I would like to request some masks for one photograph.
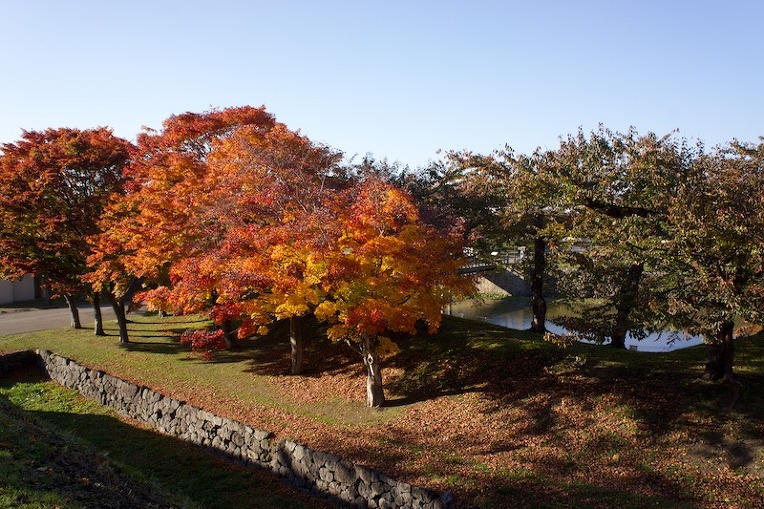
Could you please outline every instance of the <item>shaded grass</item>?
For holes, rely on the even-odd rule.
[[[17,381],[7,379],[0,381],[0,404],[4,413],[0,434],[5,451],[13,451],[2,456],[0,477],[3,488],[0,503],[4,507],[79,507],[130,508],[134,507],[287,508],[330,507],[295,492],[265,472],[238,466],[208,451],[128,423],[108,409],[81,397],[76,392],[45,380]]]
[[[143,475],[133,476],[126,473],[124,468],[110,461],[108,457],[65,430],[55,428],[43,420],[36,418],[36,412],[24,411],[18,401],[24,402],[37,401],[52,386],[27,378],[26,382],[16,383],[5,379],[0,382],[0,507],[41,508],[80,507],[107,507],[118,508],[145,507],[191,507],[186,498],[147,481]],[[55,398],[54,408],[61,409],[61,398]]]

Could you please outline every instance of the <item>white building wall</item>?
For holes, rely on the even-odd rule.
[[[13,282],[13,297],[15,302],[32,301],[35,297],[35,289],[34,276],[30,275],[26,275],[22,280]]]
[[[8,304],[13,302],[13,285],[11,281],[0,280],[0,304]]]
[[[10,304],[16,302],[20,302],[32,300],[35,298],[35,293],[34,276],[28,275],[18,281],[10,281],[0,280],[0,304]]]

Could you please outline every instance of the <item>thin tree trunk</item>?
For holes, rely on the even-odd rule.
[[[303,374],[304,368],[304,330],[303,317],[293,316],[289,320],[291,356],[291,373],[294,375],[299,375]]]
[[[95,322],[94,325],[94,332],[96,336],[106,336],[103,326],[103,320],[100,305],[101,304],[100,293],[96,292],[92,296],[92,302],[94,313]]]
[[[75,329],[81,329],[82,327],[81,323],[78,309],[76,303],[75,297],[70,294],[65,294],[64,297],[67,304],[69,308],[71,315],[71,322],[70,326]]]
[[[130,342],[128,333],[124,299],[122,298],[117,298],[116,296],[110,295],[109,300],[116,316],[119,330],[120,343],[125,344]]]
[[[376,350],[378,340],[376,336],[364,334],[362,337],[363,343],[363,360],[367,370],[367,405],[370,407],[379,408],[384,404],[385,400],[381,370],[379,363],[379,357]]]
[[[539,237],[534,240],[534,261],[532,278],[531,283],[533,317],[530,330],[534,332],[546,332],[545,321],[547,306],[544,296],[543,290],[546,265],[546,250],[547,244],[544,238]]]
[[[733,365],[734,355],[734,322],[728,321],[723,323],[715,342],[708,346],[708,361],[705,367],[703,378],[716,381],[721,379],[730,380],[734,379]]]
[[[221,325],[222,330],[226,349],[230,350],[233,346],[235,337],[233,330],[233,325],[231,319],[225,319]]]
[[[621,286],[616,305],[616,317],[611,336],[611,341],[610,345],[615,348],[625,348],[625,340],[630,328],[630,323],[629,318],[632,311],[636,304],[636,299],[644,270],[644,263],[634,263],[629,268],[625,278]]]
[[[42,295],[44,308],[47,308],[51,306],[51,291],[48,282],[47,277],[43,276],[40,279],[40,290]]]

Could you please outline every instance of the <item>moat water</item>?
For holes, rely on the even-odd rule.
[[[482,321],[517,330],[526,330],[530,328],[532,320],[532,311],[529,302],[526,306],[514,299],[486,299],[482,300],[465,300],[454,303],[446,310],[446,314]],[[646,352],[665,352],[681,348],[699,345],[705,341],[700,337],[680,334],[678,340],[675,335],[667,331],[659,334],[654,333],[641,340],[637,340],[630,335],[626,337],[626,345],[628,349]],[[566,334],[567,330],[552,322],[556,317],[569,316],[574,312],[566,306],[552,302],[548,304],[546,328],[550,332],[557,334]]]

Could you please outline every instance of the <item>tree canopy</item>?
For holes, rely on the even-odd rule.
[[[660,272],[656,270],[663,256],[662,244],[667,234],[668,211],[672,200],[689,175],[689,166],[696,155],[696,150],[671,134],[661,137],[651,133],[642,136],[633,129],[626,133],[617,133],[601,128],[588,137],[582,132],[562,140],[560,148],[554,153],[554,171],[570,210],[567,235],[570,247],[560,250],[562,270],[557,272],[560,290],[563,295],[578,302],[588,297],[599,304],[584,307],[579,316],[564,318],[564,325],[578,336],[624,349],[627,333],[641,339],[656,322],[644,312],[646,300],[660,282]]]
[[[367,359],[380,345],[393,347],[382,335],[387,331],[415,332],[419,320],[431,330],[439,324],[441,307],[455,293],[464,294],[470,282],[456,275],[463,244],[457,229],[439,229],[424,222],[409,193],[373,175],[349,174],[339,165],[340,154],[291,130],[260,109],[238,108],[169,118],[162,133],[147,133],[139,139],[128,174],[128,192],[111,206],[103,222],[104,232],[90,241],[97,249],[92,258],[94,278],[124,287],[126,273],[142,277],[147,288],[140,296],[152,307],[176,313],[208,312],[219,328],[215,330],[189,332],[182,340],[208,354],[236,339],[264,333],[273,321],[290,320],[293,373],[301,373],[302,321],[312,315],[330,323],[329,338],[357,345]],[[369,403],[376,407],[384,401],[376,356],[370,384]]]
[[[705,336],[712,347],[706,374],[711,378],[731,378],[736,319],[760,324],[764,318],[764,210],[763,144],[734,142],[708,150],[677,136],[614,132],[604,128],[561,138],[559,147],[517,155],[509,146],[486,155],[455,151],[417,173],[366,157],[359,165],[343,164],[341,153],[286,127],[264,109],[246,106],[170,116],[159,131],[143,130],[134,146],[103,128],[82,131],[66,128],[24,132],[19,142],[3,144],[0,163],[0,276],[13,278],[34,272],[55,295],[89,294],[94,301],[105,292],[117,312],[121,341],[128,341],[124,308],[137,281],[145,285],[139,297],[163,313],[208,313],[217,328],[186,334],[183,341],[206,353],[264,333],[274,321],[289,320],[293,374],[302,372],[303,327],[309,316],[327,323],[329,339],[346,342],[362,355],[367,371],[369,405],[384,403],[378,355],[395,350],[389,333],[434,330],[439,325],[442,306],[453,297],[470,293],[472,281],[457,274],[465,252],[483,254],[509,246],[529,246],[534,253],[527,265],[533,300],[533,331],[545,331],[546,277],[553,272],[560,297],[597,302],[562,323],[573,335],[623,348],[628,333],[638,338],[667,326]]]
[[[665,256],[661,269],[672,283],[653,295],[650,309],[660,319],[695,334],[702,334],[710,345],[710,354],[705,376],[712,379],[732,379],[736,324],[740,320],[761,326],[764,322],[764,143],[755,144],[734,142],[703,154],[694,160],[689,178],[678,188],[669,208],[669,234],[664,246]]]
[[[129,159],[130,143],[113,135],[108,128],[85,130],[61,128],[42,131],[25,131],[20,141],[3,145],[0,165],[0,274],[6,277],[20,277],[27,273],[35,274],[54,295],[68,296],[90,291],[80,278],[88,271],[87,260],[89,249],[86,239],[99,231],[98,221],[114,193],[120,193],[124,182],[123,171]],[[74,325],[79,326],[76,307],[72,307]]]
[[[701,144],[691,145],[676,133],[642,135],[633,128],[622,134],[602,127],[590,133],[579,132],[560,139],[560,147],[522,155],[506,147],[487,155],[465,152],[448,154],[445,161],[436,164],[417,182],[417,197],[460,219],[472,234],[467,244],[478,252],[497,250],[506,245],[532,245],[534,255],[529,261],[533,301],[533,330],[543,331],[545,304],[543,277],[551,269],[558,297],[576,304],[578,315],[555,319],[570,332],[563,342],[582,338],[623,348],[627,334],[640,340],[652,331],[664,331],[666,327],[706,337],[720,361],[709,362],[708,377],[731,377],[731,344],[734,319],[761,324],[760,280],[761,276],[761,145],[732,142],[709,151]]]

